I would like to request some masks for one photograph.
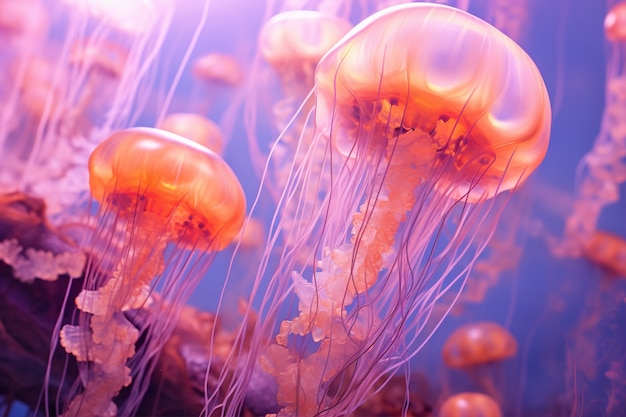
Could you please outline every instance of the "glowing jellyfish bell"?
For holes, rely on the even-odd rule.
[[[494,382],[497,375],[490,367],[512,357],[517,354],[518,348],[517,341],[507,329],[495,322],[477,322],[467,324],[458,328],[446,339],[442,351],[443,360],[448,367],[465,370],[490,396],[500,400],[502,398],[500,381]]]
[[[604,25],[605,34],[608,40],[613,41],[626,41],[626,3],[622,2],[617,4],[611,9],[610,9],[605,18]]]
[[[487,395],[480,393],[471,393],[467,392],[454,395],[446,399],[439,409],[437,417],[502,417],[502,412],[500,407],[497,402]]]
[[[232,86],[236,86],[240,84],[243,79],[243,72],[238,62],[230,55],[219,53],[209,53],[198,58],[193,62],[192,72],[196,78],[209,82],[221,83]]]
[[[323,55],[344,35],[350,30],[351,24],[343,19],[317,11],[298,10],[280,13],[274,16],[264,24],[259,37],[259,50],[264,59],[278,71],[285,88],[301,85],[308,89],[312,86],[313,77],[315,66]]]
[[[60,332],[61,345],[78,360],[83,390],[71,398],[63,416],[116,415],[118,406],[113,401],[121,389],[133,382],[129,398],[122,403],[119,415],[132,415],[137,408],[147,385],[156,356],[171,332],[183,304],[208,266],[215,252],[224,248],[239,234],[245,214],[245,198],[238,180],[223,160],[210,150],[183,137],[157,129],[135,128],[117,132],[96,147],[89,160],[90,188],[93,196],[101,205],[91,239],[92,266],[87,270],[83,289],[76,299],[77,309],[81,312],[78,324],[66,324]],[[147,315],[127,314],[142,308],[148,311]],[[136,346],[141,334],[145,335],[145,340]],[[160,292],[156,300],[151,296],[156,292]]]
[[[454,368],[464,368],[507,359],[513,356],[517,353],[517,342],[510,332],[500,325],[492,322],[478,322],[465,325],[455,330],[448,338],[445,343],[442,351],[443,359],[447,366]]]
[[[355,141],[372,136],[371,142],[379,138],[384,142],[397,131],[418,129],[431,135],[438,155],[454,160],[454,170],[469,165],[487,167],[479,181],[473,170],[467,178],[457,173],[447,180],[459,196],[469,191],[470,200],[478,200],[516,187],[539,165],[546,153],[550,130],[551,112],[548,94],[540,73],[531,58],[514,42],[479,19],[446,6],[420,7],[404,5],[383,12],[390,21],[394,16],[402,24],[388,34],[380,19],[368,18],[361,26],[370,25],[371,30],[354,32],[336,47],[321,61],[316,74],[317,90],[316,123],[319,130],[332,137],[335,144],[342,153],[356,157]],[[418,19],[427,23],[417,27],[406,23]],[[466,23],[465,30],[456,30]],[[411,42],[406,39],[425,40]]]
[[[281,416],[293,415],[348,414],[371,394],[375,381],[405,365],[429,336],[424,327],[443,291],[459,290],[498,220],[498,207],[507,199],[492,200],[498,193],[516,188],[541,163],[548,147],[551,114],[547,89],[534,62],[516,43],[482,20],[454,8],[424,3],[413,3],[386,9],[361,22],[322,58],[316,68],[314,145],[328,138],[329,147],[319,160],[306,160],[294,166],[286,189],[307,190],[320,178],[330,178],[329,192],[323,196],[317,211],[289,229],[298,233],[292,253],[297,253],[309,239],[318,243],[307,270],[284,270],[273,275],[274,288],[287,288],[290,282],[298,301],[298,316],[282,322],[275,342],[262,357],[262,367],[277,378]],[[333,171],[331,176],[309,176],[316,165]],[[280,268],[294,264],[285,255]],[[286,293],[279,290],[280,302]],[[333,162],[340,159],[339,170]]]

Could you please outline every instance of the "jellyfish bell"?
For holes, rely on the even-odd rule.
[[[516,339],[507,329],[495,322],[473,322],[460,327],[453,332],[446,340],[442,349],[442,355],[444,362],[448,367],[462,370],[470,375],[472,380],[476,383],[492,397],[502,403],[503,399],[504,379],[503,368],[498,364],[517,355],[518,346]]]
[[[90,190],[100,206],[90,238],[94,245],[86,244],[92,260],[86,273],[83,288],[76,298],[76,307],[80,313],[78,324],[65,324],[60,332],[61,345],[77,359],[81,375],[82,391],[70,397],[63,416],[104,415],[118,415],[133,415],[142,399],[158,353],[170,334],[183,304],[210,264],[214,253],[230,244],[240,231],[245,215],[245,199],[242,188],[233,172],[217,154],[190,140],[163,130],[147,128],[132,128],[117,132],[98,145],[89,158]],[[121,405],[112,401],[123,388],[130,386],[130,393]],[[116,265],[113,269],[99,269],[101,264]]]
[[[517,353],[517,342],[510,332],[500,325],[494,322],[476,322],[462,326],[454,331],[447,339],[442,350],[443,359],[446,365],[453,368],[464,368],[507,359],[513,356]]]
[[[344,35],[350,30],[351,24],[343,19],[317,11],[298,10],[280,13],[274,16],[264,24],[259,37],[259,50],[263,58],[278,71],[286,87],[301,84],[308,88],[312,87],[313,73],[316,65],[322,56]]]
[[[222,83],[231,86],[235,86],[240,85],[243,79],[243,72],[238,62],[230,55],[219,53],[208,53],[196,59],[193,63],[192,71],[195,77],[201,80],[208,82]]]
[[[502,412],[500,407],[496,401],[487,395],[480,393],[474,393],[466,392],[453,395],[446,399],[439,409],[436,417],[502,417]]]
[[[192,140],[195,142],[208,148],[217,154],[222,155],[225,143],[224,137],[219,126],[212,121],[202,115],[191,113],[174,113],[166,116],[158,128],[174,133]]]
[[[535,64],[523,50],[505,35],[476,17],[449,7],[410,4],[390,8],[364,21],[330,51],[319,63],[316,73],[317,98],[316,123],[319,130],[332,137],[333,143],[343,154],[354,156],[355,138],[385,138],[398,130],[418,129],[431,135],[438,154],[455,160],[451,170],[456,171],[446,182],[454,182],[457,196],[468,194],[470,201],[493,196],[503,191],[515,188],[539,165],[546,153],[550,129],[551,111],[546,86]],[[463,174],[459,168],[469,165],[485,168],[478,182],[475,169]],[[411,25],[416,20],[425,21],[422,26]]]
[[[618,42],[622,42],[626,40],[626,3],[622,2],[618,3],[610,9],[605,18],[604,23],[605,36],[609,41]]]
[[[98,146],[89,159],[90,187],[93,196],[100,202],[118,205],[121,210],[128,209],[130,214],[135,209],[138,200],[143,201],[145,210],[171,220],[169,227],[187,229],[184,235],[185,239],[191,238],[210,243],[211,247],[220,250],[227,246],[239,232],[243,224],[245,209],[245,199],[241,186],[234,173],[219,156],[207,148],[181,136],[158,129],[142,128],[132,128],[113,135]]]

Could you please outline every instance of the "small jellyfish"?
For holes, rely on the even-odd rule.
[[[605,37],[611,42],[622,42],[626,41],[626,3],[620,2],[615,5],[607,14],[604,23]]]
[[[517,342],[511,333],[499,324],[492,322],[477,322],[465,325],[457,329],[446,339],[442,351],[444,363],[449,367],[466,371],[489,395],[501,401],[501,396],[499,383],[495,382],[497,376],[492,365],[510,358],[517,354]]]
[[[247,221],[246,225],[236,239],[236,242],[240,244],[242,248],[247,249],[252,249],[261,248],[264,243],[266,233],[265,232],[265,228],[263,224],[258,218],[250,217]]]
[[[79,316],[78,324],[65,324],[60,332],[61,345],[77,359],[82,389],[71,398],[62,415],[67,417],[133,415],[145,390],[158,353],[172,330],[184,302],[211,262],[214,253],[226,247],[239,233],[245,214],[245,200],[242,189],[235,175],[221,158],[208,149],[180,136],[157,129],[133,128],[115,133],[95,148],[89,160],[91,194],[101,204],[86,249],[91,258],[82,290],[75,301]],[[129,386],[132,381],[131,394],[120,406],[113,401],[122,388]],[[135,318],[139,309],[146,309],[150,314],[138,324]]]
[[[498,196],[519,186],[541,162],[548,148],[551,118],[547,89],[535,64],[521,48],[501,32],[476,17],[450,7],[421,3],[412,3],[386,9],[366,19],[344,36],[319,62],[315,71],[313,120],[301,130],[312,129],[310,142],[304,142],[303,160],[293,159],[276,215],[280,220],[267,242],[290,242],[283,248],[267,282],[265,260],[259,269],[258,284],[268,282],[258,313],[257,328],[240,384],[230,388],[225,404],[241,402],[247,371],[257,365],[275,378],[278,388],[279,416],[348,415],[370,396],[381,376],[395,373],[421,349],[439,323],[429,323],[434,307],[444,294],[460,291],[496,223],[505,198]],[[290,306],[291,318],[274,324]],[[325,187],[322,195],[308,192]],[[279,218],[290,213],[294,218]]]
[[[447,338],[442,351],[443,358],[446,365],[452,368],[465,368],[497,361],[501,361],[509,358],[513,356],[517,353],[517,342],[510,332],[500,325],[493,322],[477,322],[468,324],[457,329]]]
[[[298,10],[277,14],[265,23],[259,35],[259,51],[262,57],[278,72],[286,94],[294,94],[288,90],[295,89],[308,91],[313,85],[315,67],[324,54],[330,50],[351,28],[351,24],[345,20],[321,12],[313,11]]]
[[[582,250],[583,255],[594,263],[603,267],[609,271],[622,277],[626,277],[626,240],[620,236],[607,232],[597,230],[585,244]]]
[[[479,393],[471,393],[467,392],[454,395],[446,399],[439,409],[437,417],[502,417],[502,412],[500,407],[497,402],[487,395]]]
[[[219,53],[210,53],[197,58],[193,63],[192,72],[195,77],[209,83],[220,83],[232,86],[238,86],[243,81],[243,72],[238,62],[230,55]]]
[[[222,156],[225,140],[219,126],[212,121],[202,115],[190,113],[176,113],[166,116],[158,128],[168,131],[187,138],[208,148],[217,154]]]
[[[319,60],[353,27],[347,20],[319,11],[297,10],[277,14],[267,21],[261,30],[258,43],[259,54],[278,74],[282,90],[280,98],[272,104],[272,112],[271,119],[276,129],[282,132],[280,139],[273,144],[270,159],[271,169],[270,192],[277,200],[288,179],[291,169],[315,153],[320,160],[326,151],[326,143],[322,140],[315,140],[312,126],[306,122],[312,114],[312,100],[306,100],[314,85],[314,72]],[[319,195],[327,192],[328,179],[322,165],[316,165],[310,173],[312,188],[301,192],[307,195],[317,197],[304,199],[302,205],[298,207],[298,213],[284,213],[284,219],[311,215],[315,202],[319,199]],[[262,167],[266,158],[255,154],[260,147],[254,140],[255,135],[249,135],[251,142],[251,150],[257,167]]]

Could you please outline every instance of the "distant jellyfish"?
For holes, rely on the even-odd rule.
[[[598,265],[603,267],[613,274],[626,278],[626,239],[615,234],[599,230],[597,230],[585,244],[582,254],[588,259]]]
[[[446,399],[439,409],[436,417],[502,417],[502,412],[500,407],[497,402],[487,395],[480,393],[473,393],[467,392],[454,395]]]
[[[294,94],[289,90],[295,89],[308,91],[313,85],[315,67],[324,54],[330,50],[338,40],[350,30],[352,25],[348,22],[334,16],[315,11],[299,10],[277,14],[265,23],[259,35],[259,51],[264,60],[268,62],[279,74],[285,94]]]
[[[516,355],[518,350],[517,341],[509,331],[497,323],[491,322],[476,322],[464,325],[457,329],[446,339],[442,351],[443,362],[449,367],[466,371],[487,393],[500,401],[501,396],[499,384],[494,382],[497,376],[490,365],[499,363]]]
[[[312,144],[314,134],[312,125],[306,121],[312,116],[311,108],[313,104],[312,100],[306,100],[307,96],[313,89],[315,68],[319,61],[352,27],[349,22],[333,15],[317,11],[305,10],[278,13],[265,23],[259,35],[258,47],[260,55],[277,72],[281,87],[278,100],[273,103],[271,119],[276,130],[282,131],[280,139],[271,145],[270,165],[271,171],[268,181],[271,194],[277,199],[287,181],[291,170],[308,158],[324,158],[326,143],[319,140]],[[327,192],[328,178],[323,178],[324,168],[318,164],[310,173],[312,188],[303,192],[313,198],[302,199],[302,205],[298,207],[299,213],[283,213],[283,219],[310,216],[319,195]],[[266,158],[254,154],[259,145],[251,142],[251,150],[258,166],[263,166]]]
[[[90,187],[93,196],[100,204],[91,235],[87,239],[86,251],[90,256],[83,287],[75,301],[79,316],[78,322],[64,325],[60,332],[60,344],[77,359],[81,377],[62,414],[67,417],[88,416],[131,416],[136,410],[146,389],[159,352],[172,330],[183,305],[198,281],[205,273],[215,253],[229,245],[239,232],[245,216],[245,200],[242,189],[235,175],[222,159],[210,150],[187,139],[158,129],[132,128],[115,133],[96,148],[89,159]],[[122,389],[131,385],[129,397],[118,403],[113,401]],[[135,319],[141,309],[147,310],[147,317],[138,323]]]
[[[464,368],[504,360],[514,356],[517,352],[517,342],[510,332],[500,325],[493,322],[477,322],[465,325],[457,329],[447,338],[442,351],[443,359],[447,366],[454,368]]]
[[[311,142],[303,148],[303,160],[294,160],[276,213],[277,221],[268,238],[268,260],[261,263],[257,280],[268,287],[262,294],[252,294],[250,305],[259,305],[253,344],[254,350],[243,356],[236,350],[240,375],[223,399],[210,395],[206,416],[221,406],[210,407],[217,401],[227,411],[241,402],[253,368],[259,367],[275,378],[278,389],[279,416],[348,415],[370,396],[380,376],[393,374],[409,361],[428,340],[440,322],[428,323],[435,305],[445,293],[460,291],[497,220],[505,199],[498,195],[519,186],[542,161],[548,146],[551,118],[548,93],[536,65],[518,45],[487,23],[460,10],[424,3],[414,3],[385,9],[362,22],[342,38],[319,62],[315,71],[314,118],[301,130],[312,129]],[[328,190],[320,195],[309,194],[319,186]],[[295,213],[296,218],[281,219],[281,213]],[[266,266],[274,253],[279,261]],[[283,239],[292,243],[289,247],[280,246]],[[290,319],[279,321],[288,310]],[[315,199],[306,211],[307,199]]]
[[[120,79],[127,67],[128,55],[128,50],[119,44],[107,41],[100,42],[94,39],[86,39],[76,41],[72,44],[68,59],[69,63],[78,67],[95,72],[104,77],[115,79]]]
[[[225,140],[219,126],[212,121],[202,115],[191,113],[174,113],[166,116],[158,128],[174,133],[187,138],[210,149],[218,155],[222,155],[225,143]]]
[[[233,57],[227,54],[219,53],[208,53],[196,59],[193,63],[192,71],[195,77],[209,83],[220,83],[231,86],[238,86],[242,81],[244,76],[240,65]]]
[[[626,3],[620,2],[609,11],[604,22],[605,35],[610,44],[607,62],[605,104],[600,131],[595,139],[592,149],[580,161],[577,171],[576,192],[571,214],[566,218],[565,229],[565,243],[556,249],[558,253],[568,256],[580,256],[593,238],[604,207],[620,200],[619,188],[626,180],[626,120],[622,115],[626,110],[626,74],[624,70],[626,61]]]
[[[260,248],[264,245],[265,237],[265,228],[263,224],[259,219],[253,217],[249,217],[245,225],[240,234],[236,237],[236,242],[240,244],[243,249],[255,249]]]

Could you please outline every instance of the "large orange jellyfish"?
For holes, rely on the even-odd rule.
[[[426,4],[411,4],[389,8],[366,19],[343,38],[318,63],[315,80],[315,127],[309,150],[326,140],[325,152],[293,163],[280,205],[298,204],[321,177],[329,180],[321,200],[304,216],[286,220],[288,231],[277,225],[268,241],[275,242],[282,237],[293,244],[280,252],[280,262],[270,279],[265,295],[258,299],[260,308],[252,346],[238,381],[219,405],[209,402],[213,409],[239,402],[255,365],[275,378],[278,388],[279,416],[347,415],[369,396],[380,376],[392,374],[410,360],[431,335],[432,327],[428,325],[435,304],[445,292],[459,292],[494,227],[507,196],[495,197],[520,185],[542,161],[548,145],[551,117],[547,91],[536,65],[518,45],[485,22],[455,8]],[[292,316],[275,327],[281,311]],[[266,261],[260,265],[259,280],[268,267]],[[321,167],[329,176],[310,174]],[[304,256],[305,266],[295,266]],[[317,242],[313,250],[308,250],[310,242]]]
[[[79,315],[78,323],[64,325],[60,332],[61,345],[77,359],[81,378],[75,385],[75,394],[61,414],[66,417],[132,415],[144,393],[158,353],[170,334],[182,306],[209,265],[213,254],[227,246],[240,232],[245,213],[245,199],[237,178],[221,158],[208,149],[180,136],[156,129],[134,128],[115,133],[96,148],[89,159],[91,194],[101,204],[86,246],[91,259],[88,265],[83,288],[75,300]],[[132,383],[131,392],[126,400],[119,405],[113,401],[122,389]],[[141,319],[138,308],[148,308],[152,313],[148,319]]]

